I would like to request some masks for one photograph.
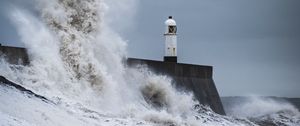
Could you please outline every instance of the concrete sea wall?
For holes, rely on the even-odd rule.
[[[0,43],[0,56],[1,58],[4,57],[4,59],[8,61],[9,63],[13,64],[24,65],[28,65],[29,63],[29,58],[27,52],[25,48],[15,47],[3,46],[2,47]]]
[[[220,98],[212,77],[213,73],[213,68],[210,66],[206,66],[187,64],[171,62],[155,61],[142,59],[128,58],[127,62],[129,66],[133,66],[142,64],[146,65],[155,72],[159,74],[162,74],[170,76],[173,80],[176,85],[176,88],[180,90],[187,91],[191,91],[193,92],[195,97],[201,104],[205,104],[210,106],[214,112],[215,111],[217,113],[225,115],[225,114]]]

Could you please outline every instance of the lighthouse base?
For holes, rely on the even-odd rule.
[[[164,58],[164,62],[173,62],[177,63],[177,56],[165,56]]]

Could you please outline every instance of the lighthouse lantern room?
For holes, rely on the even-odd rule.
[[[177,30],[176,23],[174,19],[173,20],[172,16],[169,16],[169,20],[168,18],[165,22],[166,28],[165,34],[164,32],[165,40],[165,52],[164,61],[167,62],[177,62],[177,33],[176,35]]]

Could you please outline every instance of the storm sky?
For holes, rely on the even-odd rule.
[[[221,96],[259,95],[270,96],[300,97],[300,10],[300,0],[187,0],[140,0],[137,6],[135,15],[131,21],[130,27],[124,28],[118,28],[122,22],[122,18],[127,18],[126,13],[123,17],[117,18],[119,21],[115,28],[124,39],[128,41],[128,49],[129,57],[158,60],[162,60],[164,53],[164,42],[163,33],[165,29],[164,22],[170,14],[176,20],[178,27],[178,62],[205,65],[210,65],[214,67],[214,79],[219,92]],[[0,5],[1,12],[0,15],[0,41],[3,45],[22,46],[15,29],[10,22],[7,14],[9,10],[6,5],[8,0],[1,0]]]

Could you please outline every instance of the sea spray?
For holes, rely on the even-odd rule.
[[[94,58],[92,50],[84,45],[91,45],[94,41],[97,30],[97,25],[101,23],[99,19],[100,18],[97,11],[98,6],[98,2],[94,0],[81,1],[67,0],[61,0],[54,2],[54,7],[49,5],[47,2],[43,4],[41,10],[41,14],[44,20],[53,32],[54,31],[59,40],[59,53],[67,71],[73,74],[72,79],[87,80],[91,86],[100,90],[102,85],[104,80],[102,70],[97,67],[98,63]],[[53,9],[48,8],[53,8],[62,13],[53,13]]]

